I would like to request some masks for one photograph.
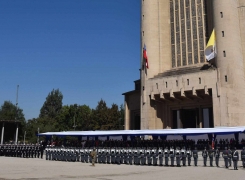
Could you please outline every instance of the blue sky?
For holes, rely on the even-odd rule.
[[[15,103],[17,85],[19,85],[19,107],[23,109],[26,119],[37,117],[48,93],[55,89],[59,88],[63,94],[63,105],[78,103],[88,105],[94,109],[101,98],[105,100],[109,107],[112,103],[123,104],[124,98],[121,94],[127,91],[133,90],[134,86],[133,81],[139,79],[140,57],[140,0],[134,0],[34,0],[0,0],[0,101],[1,106],[5,100],[9,100]]]

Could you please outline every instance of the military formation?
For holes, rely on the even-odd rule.
[[[179,167],[184,166],[191,166],[193,161],[193,165],[196,166],[198,165],[198,159],[200,155],[199,151],[197,149],[191,150],[190,148],[186,149],[185,147],[179,148],[180,147],[174,148],[173,147],[164,149],[158,148],[153,148],[149,149],[141,148],[133,148],[135,149],[127,148],[68,148],[63,147],[61,148],[48,146],[45,151],[46,155],[46,160],[61,161],[73,162],[92,163],[93,166],[95,162],[96,163],[109,164],[115,164],[142,165],[165,166],[175,166]],[[209,158],[209,166],[214,166],[214,161],[218,168],[221,155],[224,159],[226,169],[231,166],[233,160],[233,165],[235,170],[237,170],[237,163],[239,159],[239,154],[235,147],[232,151],[228,148],[221,153],[218,148],[214,150],[215,149],[209,148],[208,151],[205,147],[201,154],[203,161],[203,166],[208,166],[207,161]],[[243,167],[245,168],[245,147],[241,152],[241,159],[243,163]]]
[[[213,149],[210,146],[207,150],[205,146],[205,149],[200,153],[196,147],[193,151],[189,148],[187,149],[183,146],[182,148],[178,147],[162,148],[96,148],[77,148],[57,147],[47,146],[45,150],[46,160],[55,161],[79,162],[86,163],[92,163],[93,166],[96,163],[111,164],[115,164],[142,165],[165,166],[174,166],[178,167],[185,166],[191,166],[193,160],[193,165],[196,166],[198,165],[198,160],[199,156],[202,156],[203,166],[211,166],[211,168],[215,164],[218,168],[221,156],[224,160],[225,169],[233,166],[234,170],[238,169],[237,165],[240,157],[242,162],[243,167],[245,168],[245,146],[239,154],[235,146],[232,150],[228,147],[229,148],[225,147],[225,150],[221,151],[220,152],[219,148]],[[42,145],[8,145],[0,145],[0,156],[12,157],[27,158],[43,158],[44,149]],[[207,163],[209,159],[209,165]]]
[[[28,158],[43,158],[43,146],[41,145],[12,145],[6,144],[8,145],[0,145],[0,156],[11,157]]]

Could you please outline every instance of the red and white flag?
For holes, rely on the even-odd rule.
[[[144,43],[143,53],[143,57],[145,61],[145,66],[148,70],[149,68],[148,59],[147,55],[146,46]]]

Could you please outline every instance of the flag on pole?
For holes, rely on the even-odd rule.
[[[145,62],[145,66],[148,70],[149,68],[148,59],[147,55],[146,46],[144,43],[143,53],[143,57]]]
[[[205,56],[208,62],[209,60],[210,62],[210,60],[215,58],[217,53],[216,50],[216,43],[215,30],[213,30],[207,45],[205,49]]]
[[[212,149],[214,149],[215,144],[214,135],[213,133],[212,138]]]

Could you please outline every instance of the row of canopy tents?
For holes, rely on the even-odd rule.
[[[176,129],[166,129],[146,130],[108,130],[104,131],[100,130],[94,131],[72,131],[52,132],[40,133],[37,135],[42,136],[85,136],[89,137],[100,136],[145,136],[143,135],[150,136],[158,136],[179,135],[191,135],[191,136],[207,134],[210,135],[210,134],[217,135],[235,134],[240,133],[245,133],[245,126],[242,126],[238,127],[225,127],[205,128],[196,128]]]

